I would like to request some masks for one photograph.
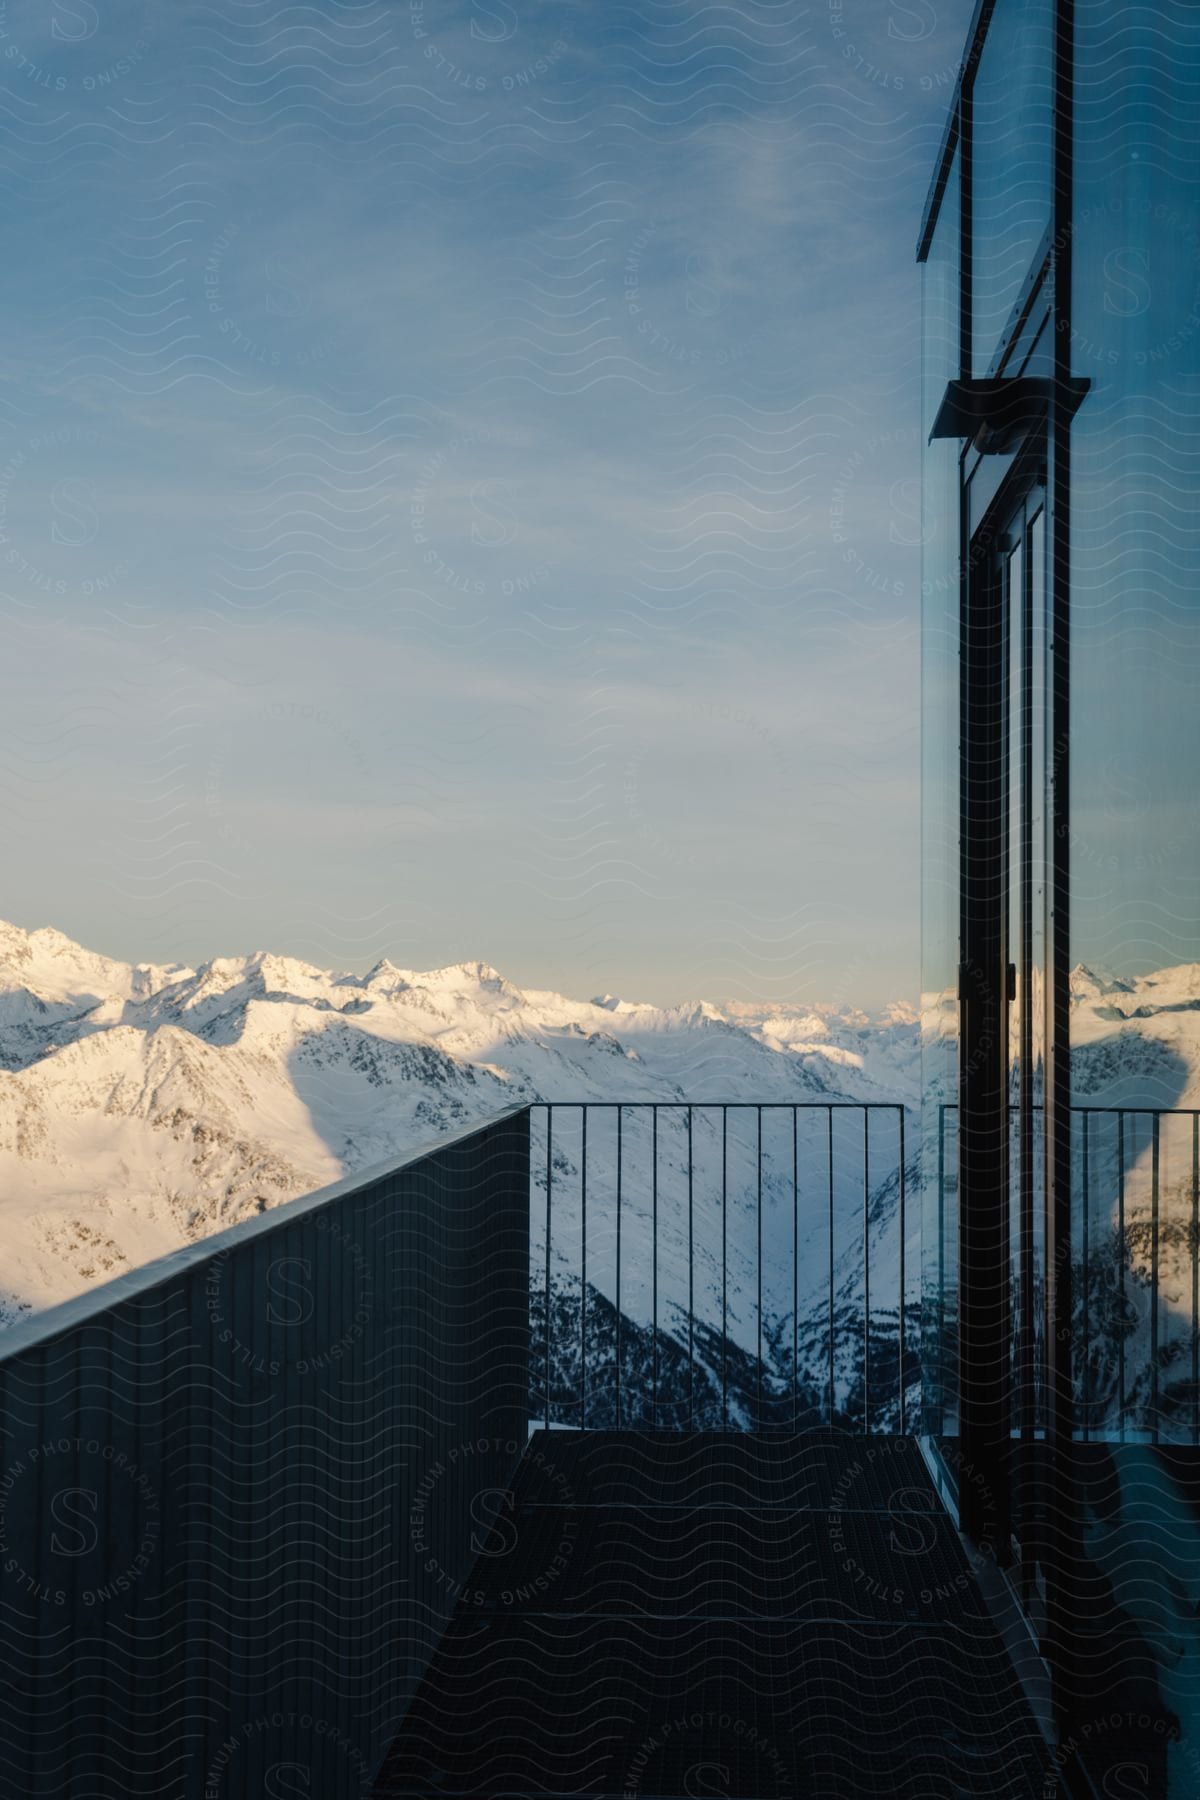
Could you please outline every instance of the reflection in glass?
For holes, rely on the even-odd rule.
[[[1052,0],[1004,0],[993,15],[974,87],[972,200],[973,210],[973,370],[978,375],[986,374],[1038,251],[1050,228],[1052,196],[1053,80],[1052,52],[1055,8]]]
[[[1078,9],[1073,293],[1069,326],[1072,369],[1093,384],[1072,428],[1071,729],[1070,807],[1071,997],[1077,1423],[1084,1445],[1084,1546],[1109,1633],[1120,1631],[1123,1669],[1138,1672],[1140,1712],[1160,1723],[1129,1755],[1141,1767],[1154,1754],[1145,1792],[1191,1795],[1200,1790],[1200,1541],[1195,1453],[1153,1449],[1147,1439],[1188,1448],[1200,1441],[1200,1341],[1196,1271],[1200,1078],[1200,839],[1195,816],[1200,748],[1200,114],[1200,19],[1194,6],[1095,0]]]
[[[957,1431],[957,1150],[959,773],[958,768],[959,584],[958,563],[959,445],[953,440],[938,440],[924,448],[922,542],[922,1092],[922,1355],[926,1429],[938,1436]],[[923,442],[928,434],[948,380],[960,373],[959,310],[960,187],[957,160],[949,177],[923,276]]]

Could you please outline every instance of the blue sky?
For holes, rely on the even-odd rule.
[[[696,996],[873,1003],[916,993],[918,934],[918,289],[912,246],[969,8],[905,0],[581,6],[569,0],[156,4],[10,0],[0,11],[7,260],[0,507],[7,914],[26,926],[48,922],[113,955],[189,961],[266,946],[334,966],[486,959],[522,984],[673,1000]]]

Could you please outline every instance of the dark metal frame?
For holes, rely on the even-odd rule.
[[[977,1537],[990,1525],[1004,1547],[1009,1542],[1011,1326],[1007,924],[1009,871],[1007,625],[1003,559],[1004,531],[1042,475],[1041,446],[1036,444],[1019,457],[968,548],[961,624],[960,753],[960,905],[959,1222],[960,1414],[963,1457],[983,1480],[963,1485],[960,1499],[962,1528]]]
[[[964,101],[969,109],[971,92],[996,0],[976,0],[975,10],[968,30],[966,46],[924,209],[918,238],[917,261],[924,262],[930,248],[955,151],[968,122],[964,117]]]
[[[1047,667],[1053,734],[1049,750],[1047,979],[1045,1133],[1046,1171],[1046,1441],[1040,1452],[1043,1478],[1054,1492],[1038,1554],[1048,1572],[1045,1650],[1054,1670],[1056,1695],[1070,1687],[1072,1593],[1077,1592],[1078,1528],[1071,1455],[1075,1419],[1070,1323],[1072,1318],[1069,988],[1069,886],[1070,424],[1083,392],[1072,376],[1070,323],[1074,130],[1074,0],[1057,0],[1055,11],[1051,222],[998,346],[984,346],[993,379],[1027,330],[1040,296],[1049,293],[1054,315],[1054,366],[1044,423],[1030,415],[1031,438],[972,534],[964,479],[960,484],[961,756],[960,761],[961,893],[959,1185],[960,1267],[959,1301],[962,1452],[1006,1498],[1010,1488],[1009,1424],[1005,1374],[1008,1356],[1008,1134],[1005,1080],[1007,953],[1004,938],[1006,833],[1002,689],[1003,609],[996,581],[994,538],[1022,492],[1038,478],[1032,459],[1045,463],[1047,572],[1050,631]],[[972,265],[973,90],[996,0],[977,0],[966,51],[923,215],[917,249],[919,263],[927,258],[955,155],[960,165],[960,392],[968,396],[974,372]],[[986,1525],[973,1484],[963,1482],[959,1498],[963,1528],[978,1534]]]
[[[1078,1598],[1082,1594],[1079,1505],[1072,1448],[1075,1420],[1071,1327],[1073,1312],[1071,1245],[1072,1144],[1070,1056],[1070,877],[1069,854],[1071,416],[1061,402],[1070,376],[1073,223],[1075,0],[1056,0],[1053,171],[1055,382],[1049,429],[1048,543],[1052,641],[1049,668],[1053,727],[1050,784],[1051,900],[1047,930],[1047,967],[1050,972],[1046,1070],[1047,1317],[1045,1322],[1047,1427],[1044,1477],[1054,1502],[1045,1509],[1046,1625],[1043,1648],[1052,1671],[1054,1705],[1060,1729],[1069,1728],[1079,1685],[1076,1650]]]
[[[1014,784],[1019,784],[1018,834],[1019,943],[1008,942],[1006,953],[1010,978],[1009,1002],[1017,1006],[1018,1027],[1016,1128],[1018,1181],[1009,1191],[1018,1197],[1019,1289],[1015,1407],[1015,1428],[1021,1439],[1031,1439],[1035,1430],[1037,1378],[1034,1365],[1036,1334],[1034,1281],[1035,1265],[1034,1183],[1036,1126],[1031,1081],[1034,1034],[1033,1005],[1033,859],[1032,818],[1034,802],[1032,764],[1034,707],[1033,600],[1035,585],[1033,525],[1045,515],[1044,489],[1038,484],[1029,489],[1023,502],[1020,544],[1007,559],[1007,673],[1009,866],[1007,888],[1010,931],[1014,872],[1011,863]],[[1013,602],[1012,565],[1018,555],[1021,559],[1020,612],[1016,615]],[[1020,707],[1020,717],[1014,720],[1014,707]]]

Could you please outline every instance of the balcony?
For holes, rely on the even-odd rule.
[[[961,1538],[941,1500],[943,1474],[922,1445],[917,1172],[900,1107],[735,1104],[528,1107],[383,1170],[271,1212],[9,1332],[0,1359],[6,1433],[0,1507],[6,1658],[2,1732],[12,1794],[97,1797],[580,1795],[1041,1796],[1057,1765],[1046,1737],[1044,1670],[1007,1600],[1004,1542]],[[1131,1288],[1160,1227],[1142,1244],[1139,1129],[1161,1174],[1166,1123],[1127,1127],[1130,1158],[1102,1174],[1102,1125],[1092,1122],[1090,1175],[1130,1198],[1114,1265]],[[1126,1378],[1145,1422],[1150,1373]],[[1138,1313],[1147,1340],[1158,1288]]]

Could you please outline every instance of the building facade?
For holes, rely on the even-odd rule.
[[[993,1547],[1051,1671],[1063,1790],[1091,1778],[1098,1792],[1200,1794],[1200,849],[1195,792],[1200,759],[1200,8],[1181,0],[980,0],[919,235],[924,288],[923,433],[923,1348],[925,1427],[956,1491],[963,1528]]]

